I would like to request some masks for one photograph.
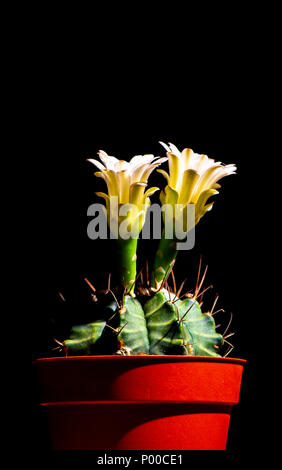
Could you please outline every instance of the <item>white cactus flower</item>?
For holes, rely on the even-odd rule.
[[[181,204],[185,207],[189,204],[195,204],[195,224],[197,224],[204,214],[212,208],[214,202],[206,204],[207,200],[213,195],[218,194],[217,189],[221,188],[217,182],[225,176],[234,174],[236,170],[236,166],[232,164],[225,165],[210,158],[206,155],[194,153],[191,149],[185,148],[181,153],[176,146],[171,143],[167,145],[160,141],[167,152],[169,167],[169,174],[163,170],[158,170],[166,179],[168,184],[160,196],[162,204]]]
[[[110,208],[110,204],[113,197],[117,198],[118,206],[130,204],[136,208],[129,214],[128,218],[132,223],[138,219],[138,234],[141,230],[145,220],[146,211],[150,204],[150,196],[160,188],[152,187],[145,191],[148,183],[148,179],[153,170],[167,160],[167,157],[161,158],[155,157],[151,154],[145,155],[136,155],[128,162],[109,155],[101,149],[98,153],[101,162],[94,159],[87,159],[97,167],[100,171],[93,173],[98,177],[104,179],[107,185],[108,194],[101,192],[95,193],[99,196],[104,198],[106,202],[108,221],[110,216],[117,219],[117,214],[113,214]],[[122,220],[119,218],[119,222]]]

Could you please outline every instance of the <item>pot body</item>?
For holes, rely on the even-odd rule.
[[[143,356],[89,356],[41,359],[35,361],[40,386],[41,404],[46,412],[49,425],[51,445],[54,450],[103,450],[225,450],[232,406],[238,404],[244,360],[240,359],[191,356]]]

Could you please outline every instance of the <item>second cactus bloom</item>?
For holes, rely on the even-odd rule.
[[[182,208],[181,212],[183,220],[182,225],[185,229],[185,220],[187,220],[187,215],[188,205],[194,205],[195,213],[195,218],[194,225],[196,225],[206,212],[212,209],[214,202],[206,203],[211,196],[218,194],[220,186],[217,181],[226,176],[236,173],[236,166],[233,164],[225,165],[210,158],[207,155],[194,153],[191,149],[185,148],[181,153],[176,146],[170,143],[169,145],[160,142],[167,151],[169,167],[169,174],[163,170],[157,170],[167,179],[167,185],[161,193],[160,198],[162,205],[171,205],[174,209],[178,205]],[[177,254],[176,243],[176,237],[166,238],[164,230],[155,259],[153,268],[151,284],[153,288],[158,289],[170,268]],[[175,211],[173,214],[174,220],[172,221],[165,219],[165,223],[171,223],[176,225]]]
[[[103,151],[99,151],[98,154],[100,158],[101,162],[93,159],[88,159],[101,171],[95,172],[95,176],[102,178],[107,183],[108,194],[101,192],[95,193],[104,199],[106,204],[107,220],[113,236],[118,242],[118,252],[120,268],[120,283],[133,295],[132,288],[134,284],[136,276],[136,252],[138,235],[142,229],[144,223],[147,210],[150,205],[150,196],[160,188],[154,187],[147,189],[148,179],[152,171],[167,159],[166,157],[162,158],[158,158],[151,155],[139,155],[135,156],[128,162],[109,155]]]
[[[185,148],[181,153],[174,144],[167,145],[161,142],[161,143],[167,151],[167,155],[169,164],[169,174],[162,170],[157,170],[164,175],[167,180],[167,185],[161,196],[162,203],[182,204],[186,206],[189,204],[195,204],[195,224],[197,224],[204,214],[211,209],[214,203],[205,204],[211,196],[220,193],[216,190],[221,187],[217,182],[225,176],[236,173],[236,166],[233,164],[225,165],[210,158],[207,155],[194,153],[191,149]]]

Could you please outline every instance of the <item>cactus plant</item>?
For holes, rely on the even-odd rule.
[[[115,227],[115,232],[120,273],[118,290],[112,289],[109,284],[106,294],[113,297],[106,307],[98,300],[93,308],[93,316],[95,320],[91,323],[72,327],[70,337],[62,342],[62,349],[70,355],[115,354],[187,355],[218,356],[225,341],[224,337],[217,332],[212,312],[202,312],[202,303],[198,301],[198,291],[180,296],[180,290],[171,289],[168,284],[168,277],[173,274],[173,266],[177,253],[177,236],[167,239],[163,234],[156,254],[150,279],[145,285],[137,281],[136,269],[138,236],[143,226],[147,210],[150,205],[150,196],[159,189],[155,187],[145,190],[151,172],[168,159],[170,175],[163,170],[158,170],[167,179],[167,185],[160,195],[161,204],[168,204],[173,207],[177,204],[183,204],[183,216],[189,203],[195,206],[195,226],[203,215],[212,208],[213,203],[206,204],[207,200],[218,192],[219,187],[218,180],[227,175],[234,173],[236,169],[234,165],[223,165],[204,155],[195,154],[191,149],[184,149],[182,153],[172,144],[162,144],[167,151],[167,157],[157,158],[152,155],[136,156],[127,162],[108,155],[104,151],[99,151],[101,161],[89,160],[101,170],[94,175],[104,179],[108,188],[108,194],[96,193],[105,199],[107,219],[111,230]],[[121,223],[126,223],[133,234],[128,238],[120,236]],[[177,221],[174,215],[170,222],[175,226]],[[120,216],[120,209],[125,209]]]
[[[103,310],[97,305],[100,315],[105,320],[98,320],[92,323],[73,327],[70,338],[64,341],[65,350],[71,355],[97,354],[101,353],[132,354],[158,354],[201,355],[218,356],[220,348],[224,341],[222,335],[216,332],[214,319],[210,312],[203,313],[198,301],[191,295],[182,300],[166,289],[162,289],[158,292],[154,292],[150,295],[138,294],[134,299],[129,295],[124,295],[122,305],[117,301],[113,301]]]

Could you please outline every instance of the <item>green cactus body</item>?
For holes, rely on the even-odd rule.
[[[72,327],[70,339],[63,342],[70,355],[84,355],[95,354],[95,347],[98,340],[104,341],[109,341],[109,335],[111,335],[110,340],[113,346],[119,342],[130,350],[130,354],[136,354],[140,353],[149,354],[149,344],[148,333],[144,313],[140,302],[127,294],[124,298],[124,303],[123,308],[119,308],[116,302],[112,302],[106,308],[104,313],[107,321],[98,321],[93,323],[82,325]]]
[[[126,296],[124,302],[125,312],[120,314],[120,323],[121,331],[118,337],[122,342],[125,345],[132,351],[132,354],[136,354],[140,353],[149,354],[150,348],[149,343],[148,332],[144,312],[140,303],[137,299]]]
[[[112,333],[112,341],[118,340],[122,347],[126,347],[132,354],[175,355],[186,355],[219,356],[218,350],[223,343],[223,336],[216,332],[214,319],[210,314],[202,312],[199,303],[195,300],[188,298],[182,300],[178,299],[171,301],[166,290],[155,294],[149,298],[143,307],[138,300],[127,295],[124,299],[123,308],[119,308],[114,301],[107,307],[107,316],[112,313],[109,323],[98,321],[90,324],[72,327],[71,338],[65,341],[65,345],[71,355],[95,353],[95,344],[98,340],[102,341],[106,334]],[[110,327],[105,329],[106,325]]]
[[[72,327],[70,338],[71,339],[65,340],[64,344],[67,349],[71,355],[88,355],[92,353],[92,350],[95,344],[102,334],[106,325],[106,321],[98,321],[91,323]]]
[[[177,309],[180,320],[183,325],[183,330],[188,340],[188,349],[191,355],[199,355],[204,356],[208,355],[213,356],[219,356],[218,352],[223,343],[223,339],[222,335],[216,332],[214,318],[208,313],[203,313],[198,302],[188,298],[183,300],[177,300],[174,305]]]
[[[208,314],[202,312],[199,303],[193,299],[178,300],[171,302],[168,298],[166,292],[158,292],[155,296],[148,300],[144,307],[150,343],[150,354],[156,354],[205,355],[218,356],[218,349],[223,342],[222,336],[215,331],[215,325],[213,317]]]
[[[177,319],[177,312],[175,307],[172,303],[168,302],[164,294],[159,292],[148,300],[144,306],[145,318],[146,319],[150,345],[150,354],[179,354],[181,355],[186,354],[181,334],[182,326]]]

